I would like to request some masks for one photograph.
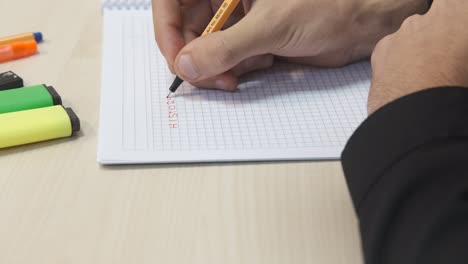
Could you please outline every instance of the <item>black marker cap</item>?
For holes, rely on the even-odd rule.
[[[78,117],[71,108],[64,108],[68,115],[70,119],[72,130],[72,135],[77,132],[80,131],[80,121]]]
[[[23,79],[11,71],[7,71],[9,72],[0,73],[0,91],[5,90],[13,89],[23,87]]]
[[[57,92],[52,86],[48,86],[44,85],[45,88],[49,93],[52,97],[54,106],[55,105],[60,105],[62,104],[62,100],[60,96]]]

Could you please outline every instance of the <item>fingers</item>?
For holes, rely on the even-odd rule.
[[[155,36],[158,45],[162,53],[166,59],[171,70],[173,70],[173,65],[176,57],[179,52],[185,45],[184,37],[182,35],[182,17],[179,2],[172,0],[153,0],[153,16]]]
[[[308,65],[319,67],[333,68],[342,67],[365,58],[369,56],[365,53],[359,54],[353,54],[359,56],[355,56],[346,49],[339,50],[331,50],[333,51],[323,53],[319,55],[314,56],[298,57],[279,57],[280,60],[290,63]]]
[[[193,21],[193,17],[185,15],[179,1],[167,0],[154,0],[153,9],[156,39],[162,53],[165,57],[172,72],[176,72],[181,77],[198,87],[207,88],[215,88],[230,91],[236,90],[239,82],[238,76],[253,71],[270,67],[273,63],[273,55],[258,55],[267,50],[267,45],[262,45],[262,30],[254,30],[251,26],[254,21],[248,21],[252,18],[242,20],[223,32],[219,32],[198,39],[199,34],[197,30],[201,21]],[[185,6],[190,7],[192,13],[205,13],[205,3],[189,5],[184,2]],[[197,64],[201,66],[203,72],[207,70],[208,74],[201,75],[196,78],[190,78],[197,74],[198,69],[194,69],[191,60],[195,60]],[[185,70],[182,74],[176,65],[175,61]],[[235,17],[231,23],[235,23],[241,17]],[[184,48],[185,43],[189,44]]]
[[[227,72],[219,75],[213,78],[204,80],[202,81],[191,83],[193,85],[199,88],[214,89],[225,90],[223,91],[233,92],[237,90],[238,85],[239,81],[237,76],[236,76],[231,72]]]
[[[266,54],[264,55],[260,55],[248,58],[240,63],[235,67],[232,70],[233,74],[237,76],[240,76],[250,72],[261,70],[269,68],[273,65],[274,61],[274,56],[270,54]]]
[[[264,35],[265,34],[260,26],[256,27],[251,25],[261,25],[251,16],[247,16],[231,27],[223,31],[213,33],[196,39],[183,48],[181,52],[177,55],[175,62],[175,69],[178,75],[185,80],[191,82],[198,82],[202,80],[209,79],[228,71],[246,59],[258,55],[268,53],[270,46]]]
[[[211,88],[223,90],[232,92],[237,90],[238,85],[239,81],[239,77],[247,73],[268,68],[272,66],[274,62],[274,56],[270,54],[266,55],[261,55],[252,57],[245,60],[240,63],[232,69],[232,70],[209,79],[191,83],[193,85],[200,88]]]
[[[252,6],[252,1],[250,0],[243,0],[241,1],[242,3],[243,11],[245,14],[249,12],[251,10]]]

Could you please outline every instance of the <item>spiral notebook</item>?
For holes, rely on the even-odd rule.
[[[205,162],[338,159],[348,138],[366,116],[366,101],[371,75],[369,62],[358,63],[342,69],[322,69],[286,64],[277,64],[271,69],[251,74],[242,79],[239,91],[234,93],[195,88],[185,83],[173,98],[167,99],[168,88],[174,77],[168,70],[165,61],[154,40],[151,1],[103,1],[103,56],[98,161],[103,164]]]

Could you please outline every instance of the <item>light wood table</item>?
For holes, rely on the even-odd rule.
[[[354,213],[339,162],[313,162],[135,166],[101,167],[96,161],[99,108],[101,56],[101,13],[99,0],[0,0],[0,35],[39,30],[43,31],[46,41],[40,47],[40,55],[0,65],[0,73],[11,69],[24,78],[27,85],[43,83],[54,85],[64,99],[64,104],[74,109],[82,120],[82,132],[79,137],[29,145],[0,151],[0,264],[28,263],[43,264],[107,263],[112,264],[149,263],[180,264],[184,263],[217,264],[241,263],[290,264],[315,263],[328,264],[353,264],[362,262],[357,220]]]

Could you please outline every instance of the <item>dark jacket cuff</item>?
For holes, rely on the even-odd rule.
[[[368,192],[378,180],[378,176],[386,169],[413,150],[427,143],[450,137],[468,136],[468,89],[460,87],[441,87],[426,90],[403,97],[383,107],[367,119],[356,131],[347,144],[342,154],[342,164],[352,198],[357,211],[365,199]]]

